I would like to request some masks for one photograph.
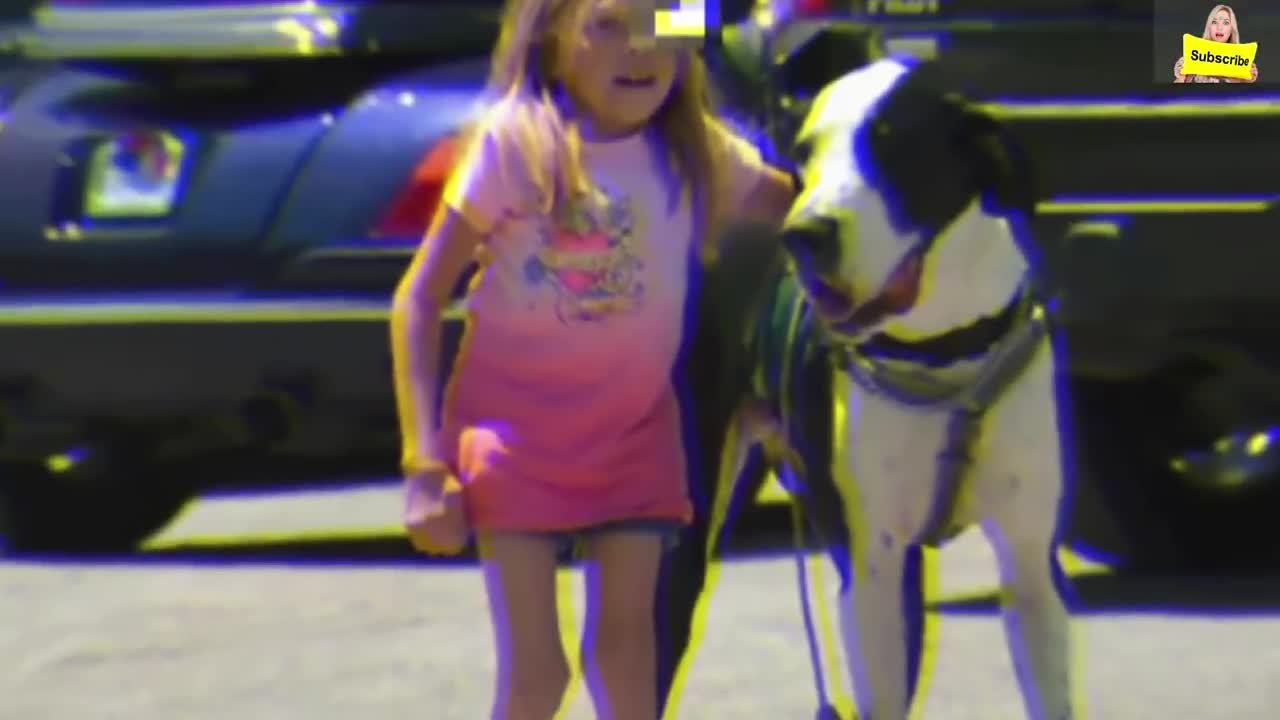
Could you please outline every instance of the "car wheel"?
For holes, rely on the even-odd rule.
[[[55,456],[39,460],[9,458],[0,465],[0,548],[10,553],[49,553],[92,554],[129,552],[170,522],[195,493],[181,477],[169,477],[157,468],[140,462],[128,462],[121,458]]]
[[[1192,400],[1195,384],[1172,374],[1138,382],[1075,382],[1072,392],[1075,476],[1080,485],[1074,495],[1085,506],[1075,513],[1071,536],[1086,553],[1132,572],[1217,574],[1280,567],[1280,537],[1271,529],[1280,500],[1280,473],[1256,472],[1244,481],[1233,471],[1218,474],[1189,472],[1184,459],[1192,448],[1212,448],[1227,429],[1213,428]]]

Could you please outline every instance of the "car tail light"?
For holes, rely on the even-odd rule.
[[[370,234],[373,239],[413,242],[419,241],[424,235],[440,201],[445,184],[458,158],[459,142],[457,136],[449,136],[435,143],[417,165],[407,183],[393,199],[384,213],[371,230]]]
[[[833,12],[833,3],[828,0],[796,0],[794,13],[798,16],[802,17],[819,16],[829,14]]]
[[[761,27],[779,29],[799,22],[803,23],[830,20],[839,15],[836,3],[831,0],[787,0],[783,2],[761,2],[756,4],[753,14],[754,21]],[[852,10],[851,3],[845,3],[851,7],[842,8],[846,14]]]

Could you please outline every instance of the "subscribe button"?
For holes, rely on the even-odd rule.
[[[1257,43],[1239,44],[1215,42],[1183,34],[1183,53],[1184,63],[1182,69],[1183,74],[1213,76],[1248,80],[1252,77],[1250,68],[1253,64],[1257,49]]]

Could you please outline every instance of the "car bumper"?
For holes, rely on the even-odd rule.
[[[276,386],[303,383],[325,402],[362,405],[393,414],[388,328],[389,304],[386,299],[320,298],[313,296],[251,296],[231,293],[171,293],[161,296],[81,296],[8,298],[0,307],[0,389],[0,400],[7,400],[11,411],[37,416],[94,417],[141,420],[225,411]],[[464,312],[460,304],[447,312],[445,344],[457,343]]]

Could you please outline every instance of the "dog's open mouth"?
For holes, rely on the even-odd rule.
[[[846,290],[844,284],[813,272],[804,265],[800,265],[798,275],[804,290],[819,316],[832,325],[846,324],[865,325],[877,323],[889,316],[905,313],[913,308],[920,295],[924,257],[921,249],[906,255],[894,269],[880,293],[859,306],[850,291]]]
[[[811,276],[804,283],[815,309],[823,318],[831,322],[840,322],[853,315],[856,305],[850,294],[842,289],[835,282],[816,276]]]

